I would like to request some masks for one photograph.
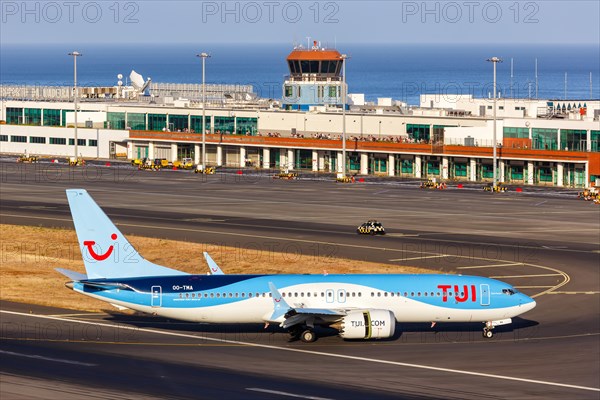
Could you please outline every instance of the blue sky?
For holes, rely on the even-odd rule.
[[[79,1],[21,1],[1,0],[0,44],[53,43],[299,43],[306,44],[308,36],[319,39],[323,44],[348,43],[503,43],[511,44],[540,43],[546,44],[557,43],[599,44],[600,40],[600,2],[594,1],[431,1],[281,1],[277,0],[241,1],[118,1],[113,0]]]

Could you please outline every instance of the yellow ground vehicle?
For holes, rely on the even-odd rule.
[[[18,163],[37,163],[38,161],[38,157],[36,156],[29,155],[23,154],[25,155],[21,155],[17,160]]]
[[[375,220],[370,220],[366,222],[357,227],[357,233],[360,234],[364,234],[377,235],[375,234],[385,235],[385,230],[382,224],[379,222]]]
[[[590,187],[592,188],[587,188],[583,190],[584,191],[578,193],[578,198],[588,201],[592,201],[596,203],[600,203],[600,193],[599,193],[597,188],[595,187]]]
[[[189,170],[194,168],[193,159],[191,158],[184,158],[180,161],[178,160],[174,162],[173,163],[173,167],[180,169],[184,169]]]
[[[292,172],[284,170],[281,171],[273,177],[275,178],[289,180],[295,179],[298,177],[298,173],[296,172]]]
[[[493,185],[488,185],[483,187],[484,191],[497,192],[505,192],[509,189],[505,186],[502,186],[502,183],[498,183],[496,187],[494,189]]]
[[[170,166],[170,164],[168,160],[164,158],[158,158],[154,160],[154,166],[160,168],[166,168]]]
[[[194,170],[194,173],[207,174],[214,174],[215,172],[215,168],[213,167],[209,167],[203,168],[203,166],[199,164],[198,164]]]
[[[74,157],[70,157],[69,160],[69,166],[78,166],[85,165],[85,161],[82,157],[78,157],[76,158]]]
[[[423,189],[446,189],[447,186],[445,182],[437,182],[437,181],[433,179],[428,179],[430,180],[425,181],[420,184],[420,188]]]
[[[143,159],[135,159],[131,161],[132,166],[136,166],[138,167],[142,166],[145,162],[146,159],[145,158]]]

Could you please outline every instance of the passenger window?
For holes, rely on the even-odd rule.
[[[424,292],[424,296],[427,297],[428,295],[428,293],[426,292]]]
[[[413,292],[411,292],[411,297],[414,297],[415,295],[415,293]]]
[[[179,293],[179,298],[183,298],[183,297],[182,293]]]
[[[384,292],[384,297],[387,297],[388,296],[388,292]]]
[[[408,297],[408,293],[406,292],[404,292],[404,297]]]
[[[195,298],[195,293],[192,293],[191,297],[192,295],[192,298]]]
[[[381,292],[377,292],[377,296],[380,297],[381,297]]]
[[[417,297],[420,297],[421,296],[421,292],[417,292]]]
[[[185,295],[186,299],[189,298],[189,293],[186,293]]]
[[[358,297],[361,297],[362,295],[362,293],[360,292],[358,292]]]
[[[220,298],[220,293],[216,293],[216,297],[219,298]]]
[[[210,293],[210,297],[213,298],[214,298],[214,293]]]
[[[242,292],[241,295],[242,298],[246,297],[245,296],[245,292]]]
[[[309,292],[307,292],[307,297],[311,297],[311,293]]]

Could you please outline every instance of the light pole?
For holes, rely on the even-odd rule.
[[[346,177],[346,99],[347,95],[346,84],[346,74],[345,70],[346,66],[346,59],[349,57],[345,54],[342,54],[340,57],[342,61],[342,73],[343,77],[342,90],[342,106],[343,116],[342,139],[342,177]]]
[[[496,125],[497,111],[497,97],[496,90],[497,92],[496,79],[496,64],[503,61],[497,57],[492,57],[492,58],[485,60],[493,63],[493,189],[496,189],[497,185],[497,145],[496,141],[497,129]]]
[[[202,169],[204,170],[206,167],[206,137],[205,139],[206,132],[205,119],[206,101],[205,78],[205,64],[206,58],[212,57],[208,53],[202,52],[196,56],[202,58],[202,119]]]
[[[74,91],[73,89],[74,97],[74,147],[75,159],[77,162],[78,152],[78,143],[77,122],[78,124],[77,117],[78,100],[77,79],[77,57],[82,56],[82,54],[76,51],[67,54],[70,56],[73,56],[74,64]]]

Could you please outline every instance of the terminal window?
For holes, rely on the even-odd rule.
[[[27,141],[27,137],[25,136],[15,136],[11,135],[11,142],[24,143],[28,142]]]
[[[46,142],[46,138],[44,137],[40,137],[30,136],[29,139],[29,143],[45,144]]]

